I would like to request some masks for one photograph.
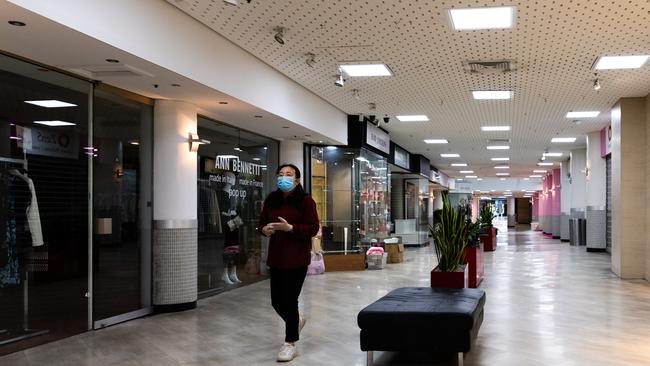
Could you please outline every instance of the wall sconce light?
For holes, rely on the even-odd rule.
[[[189,150],[192,152],[197,152],[199,148],[200,145],[206,144],[210,144],[210,140],[201,139],[198,135],[198,134],[193,133],[189,133],[188,144],[189,142]]]

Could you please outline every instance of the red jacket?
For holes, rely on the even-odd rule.
[[[258,232],[263,235],[261,230],[266,224],[274,222],[280,222],[278,216],[282,217],[290,224],[294,226],[291,232],[276,231],[270,238],[267,261],[268,267],[286,268],[296,268],[310,265],[311,238],[316,235],[319,229],[319,221],[315,201],[307,194],[302,201],[302,210],[298,210],[295,206],[289,205],[285,199],[283,203],[279,208],[263,207],[259,220]]]

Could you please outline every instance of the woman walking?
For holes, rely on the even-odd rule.
[[[277,190],[269,194],[264,203],[259,222],[258,229],[261,234],[270,237],[267,264],[270,268],[271,297],[272,305],[277,313],[285,322],[285,341],[279,352],[277,360],[283,362],[290,361],[297,355],[296,343],[299,339],[299,333],[305,323],[305,319],[299,315],[298,304],[298,298],[306,276],[307,268],[310,263],[311,238],[317,234],[319,227],[319,223],[315,202],[304,190],[300,183],[300,170],[292,164],[282,164],[276,172],[277,178]]]

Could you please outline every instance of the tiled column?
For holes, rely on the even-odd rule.
[[[153,303],[157,311],[173,311],[196,307],[197,293],[197,152],[190,152],[189,133],[197,133],[197,111],[194,105],[183,102],[164,100],[156,100],[154,108],[154,186],[153,279]]]
[[[647,144],[647,126],[648,120],[646,107],[648,103],[647,98],[623,98],[618,101],[611,111],[612,125],[612,240],[612,270],[623,279],[648,278],[646,273],[647,259],[647,242],[648,238],[646,212],[648,203],[647,198],[647,182],[648,176],[646,166],[649,154]]]
[[[600,130],[587,134],[587,159],[586,166],[587,170],[585,195],[586,209],[586,239],[587,251],[606,251],[606,227],[607,223],[606,208],[606,163],[601,155],[600,138]]]
[[[516,206],[515,208],[516,203],[515,198],[511,196],[507,198],[507,211],[508,227],[515,227],[516,225],[516,216],[515,214],[516,210]]]

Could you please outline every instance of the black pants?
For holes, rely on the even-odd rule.
[[[272,305],[276,312],[285,322],[285,342],[294,342],[299,340],[299,320],[298,299],[306,276],[307,266],[293,269],[270,268],[271,297]]]

